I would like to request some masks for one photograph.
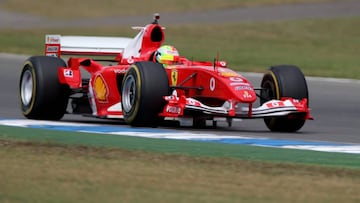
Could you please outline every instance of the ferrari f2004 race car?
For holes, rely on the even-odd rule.
[[[66,113],[88,115],[100,118],[124,119],[127,124],[134,126],[157,126],[164,120],[175,120],[196,126],[200,126],[209,121],[216,125],[217,121],[222,120],[227,121],[230,127],[234,119],[247,119],[260,118],[264,119],[266,126],[272,131],[282,131],[293,132],[299,130],[304,124],[306,120],[311,119],[308,106],[309,102],[307,85],[304,75],[298,67],[291,65],[283,65],[273,66],[264,74],[260,87],[256,88],[243,76],[227,67],[226,62],[217,60],[211,62],[194,61],[181,56],[170,56],[174,63],[163,64],[156,60],[158,56],[157,52],[164,42],[164,28],[158,22],[160,16],[156,15],[153,22],[143,27],[135,27],[139,32],[134,38],[46,35],[45,56],[33,56],[27,59],[23,67],[20,79],[19,90],[22,114],[29,119],[60,120]],[[105,56],[112,56],[112,60],[98,60]],[[66,62],[62,59],[63,55],[71,55]],[[255,104],[259,97],[259,104]]]

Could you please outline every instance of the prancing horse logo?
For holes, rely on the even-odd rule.
[[[172,86],[176,86],[178,81],[178,71],[176,69],[172,69],[171,74],[171,82]]]

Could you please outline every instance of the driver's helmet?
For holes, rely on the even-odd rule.
[[[169,65],[177,63],[179,59],[179,54],[177,50],[174,46],[166,45],[164,45],[157,49],[157,50],[155,53],[155,58],[156,62],[163,64]]]

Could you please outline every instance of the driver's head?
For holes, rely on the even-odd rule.
[[[169,65],[177,63],[179,59],[179,54],[176,48],[172,46],[168,45],[164,45],[157,49],[157,50],[155,53],[155,58],[156,62],[163,64],[165,64]]]

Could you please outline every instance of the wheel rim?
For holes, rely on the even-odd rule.
[[[26,106],[30,104],[32,100],[33,94],[34,83],[33,82],[33,76],[31,71],[30,70],[26,70],[23,74],[21,80],[21,100],[23,104],[24,105]]]
[[[266,103],[265,102],[276,98],[275,92],[273,86],[270,82],[265,82],[263,85],[261,95],[262,103]]]
[[[126,79],[123,88],[122,95],[122,99],[123,111],[128,112],[130,112],[132,108],[135,103],[136,97],[136,82],[135,78],[131,75],[129,75]]]

